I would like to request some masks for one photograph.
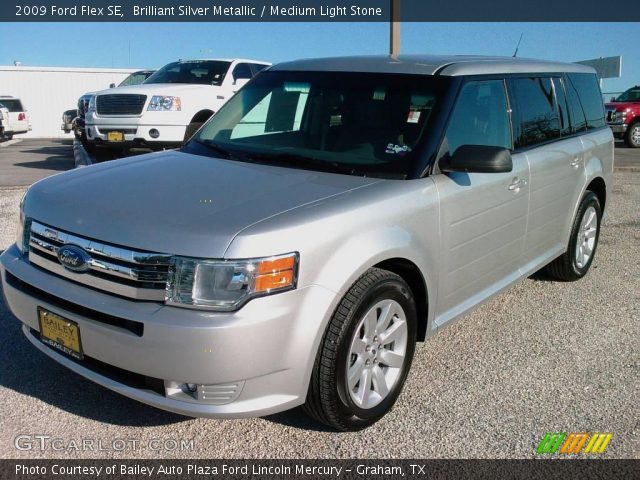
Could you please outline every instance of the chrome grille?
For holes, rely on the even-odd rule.
[[[30,262],[57,275],[62,276],[76,282],[110,293],[141,300],[164,301],[168,272],[171,256],[167,255],[133,250],[74,235],[33,221],[31,225],[29,247],[29,258]],[[88,272],[79,273],[68,270],[57,259],[58,249],[64,245],[75,245],[84,249],[91,258]]]
[[[103,95],[98,95],[96,101],[96,110],[99,115],[139,115],[142,111],[147,97],[146,95],[128,94],[107,94]]]

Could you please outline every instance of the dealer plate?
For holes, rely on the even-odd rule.
[[[124,132],[120,131],[109,131],[107,134],[107,141],[112,142],[123,142],[124,140]]]
[[[43,342],[79,360],[83,359],[79,327],[77,323],[60,316],[38,306],[38,316],[40,328],[40,335]]]

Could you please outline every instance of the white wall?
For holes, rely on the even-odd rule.
[[[16,138],[56,137],[63,138],[73,138],[73,134],[66,134],[61,130],[62,114],[65,110],[76,108],[78,98],[86,92],[102,90],[108,88],[111,83],[119,83],[130,73],[139,69],[66,68],[62,67],[26,67],[0,66],[0,95],[8,95],[20,98],[29,115],[32,131]]]

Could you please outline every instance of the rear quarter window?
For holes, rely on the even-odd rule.
[[[605,126],[604,110],[604,106],[601,93],[596,76],[593,74],[572,73],[567,75],[571,84],[574,86],[583,108],[587,126],[588,129],[593,129]]]
[[[556,139],[560,137],[560,118],[555,99],[551,79],[543,77],[530,77],[526,78],[517,78],[510,80],[510,88],[513,101],[514,111],[513,119],[515,148],[521,148],[530,147]]]

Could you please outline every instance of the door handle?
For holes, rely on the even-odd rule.
[[[527,180],[525,179],[518,179],[516,176],[513,181],[508,187],[508,190],[517,192],[522,187],[526,186],[527,184]]]
[[[570,166],[574,168],[578,168],[580,165],[580,159],[581,158],[577,157],[573,159],[573,160],[570,164]]]

